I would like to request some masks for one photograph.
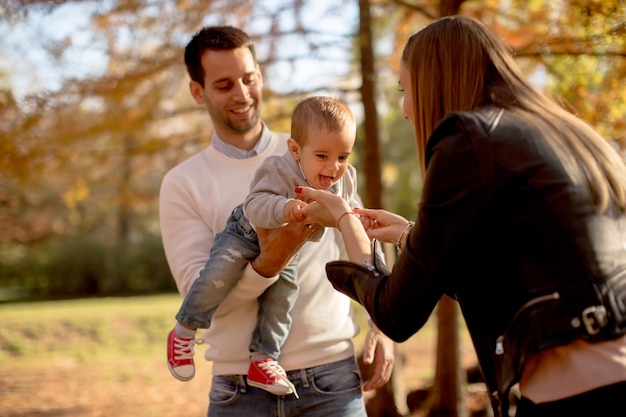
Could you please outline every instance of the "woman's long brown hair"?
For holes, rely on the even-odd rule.
[[[586,182],[598,210],[604,211],[612,200],[622,211],[626,211],[626,165],[614,148],[591,127],[532,85],[516,64],[509,50],[478,20],[464,16],[449,16],[436,21],[410,37],[403,51],[402,62],[409,71],[412,89],[408,94],[412,94],[413,102],[415,133],[420,164],[425,176],[425,149],[427,141],[436,126],[447,113],[454,111],[471,111],[485,105],[493,105],[504,108],[519,115],[538,127],[544,135],[548,143],[555,151],[572,178],[579,183]]]

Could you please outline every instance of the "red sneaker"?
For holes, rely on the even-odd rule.
[[[172,375],[177,379],[181,381],[190,381],[195,375],[195,368],[193,359],[194,351],[194,345],[203,343],[204,339],[186,338],[181,338],[177,336],[174,329],[168,334],[167,345],[167,351],[168,367]]]
[[[260,388],[276,395],[285,395],[293,393],[298,399],[299,397],[294,386],[288,378],[283,368],[272,358],[268,357],[262,361],[251,361],[247,376],[248,384],[255,387]]]

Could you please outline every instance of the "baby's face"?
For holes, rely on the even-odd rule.
[[[342,131],[321,131],[310,127],[307,131],[306,143],[302,148],[300,154],[300,161],[303,172],[307,180],[314,188],[319,189],[326,190],[339,181],[345,172],[349,164],[349,159],[355,140],[355,133],[354,129],[347,128]]]

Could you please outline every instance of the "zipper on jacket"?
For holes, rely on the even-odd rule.
[[[523,312],[529,308],[539,303],[559,299],[561,295],[557,292],[554,293],[543,295],[530,300],[521,307],[512,318],[510,323],[513,323],[520,315]],[[504,335],[500,335],[496,340],[495,355],[502,355],[504,352],[503,343],[504,339]]]

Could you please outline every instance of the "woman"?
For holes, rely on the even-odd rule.
[[[403,114],[414,127],[424,186],[415,224],[387,211],[363,209],[354,214],[341,199],[305,187],[299,190],[302,196],[317,201],[307,207],[308,220],[340,228],[353,262],[334,262],[327,265],[328,276],[334,286],[365,306],[377,326],[398,343],[407,339],[423,326],[444,293],[457,300],[469,329],[484,376],[492,393],[495,415],[508,415],[507,395],[511,386],[519,381],[522,398],[516,416],[602,415],[622,406],[626,391],[626,172],[624,163],[610,145],[592,129],[535,89],[519,70],[507,49],[478,21],[468,17],[454,16],[441,19],[410,37],[402,56],[399,84],[404,91]],[[371,260],[370,238],[397,244],[401,252],[391,274]]]

